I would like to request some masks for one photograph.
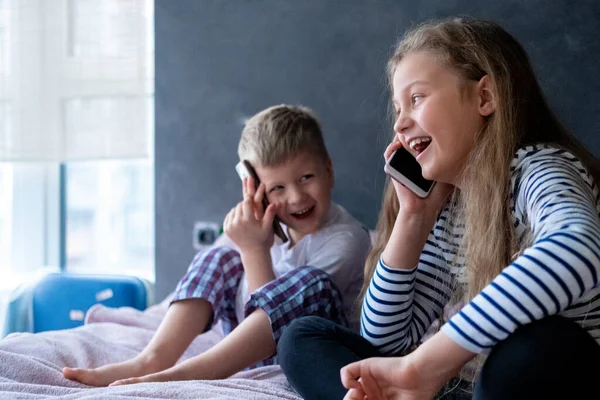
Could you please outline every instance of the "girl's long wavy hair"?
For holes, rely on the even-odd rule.
[[[423,23],[408,31],[399,41],[386,67],[392,92],[392,79],[397,66],[408,53],[425,52],[433,55],[444,66],[457,73],[464,82],[477,81],[487,75],[496,87],[496,109],[476,136],[475,143],[460,179],[460,190],[455,190],[451,203],[453,216],[461,218],[466,227],[461,246],[466,259],[468,286],[465,300],[469,300],[477,294],[513,260],[528,244],[517,244],[511,221],[509,202],[510,196],[510,164],[518,148],[528,145],[544,143],[551,144],[570,151],[581,160],[596,181],[600,183],[600,167],[597,160],[561,123],[549,107],[526,53],[520,43],[500,26],[492,22],[467,18],[452,18]],[[399,208],[399,203],[392,185],[388,178],[377,225],[375,243],[366,261],[364,283],[359,300],[361,305],[380,256],[389,240]]]

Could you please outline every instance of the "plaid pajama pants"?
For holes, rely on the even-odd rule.
[[[326,272],[309,266],[299,266],[254,291],[245,305],[245,317],[260,307],[267,314],[271,324],[274,339],[276,344],[283,331],[295,318],[308,315],[321,316],[347,327],[348,323],[343,310],[341,294]],[[201,298],[207,300],[213,306],[213,318],[205,330],[209,330],[214,322],[221,321],[224,334],[228,334],[239,325],[236,314],[236,296],[244,271],[239,253],[227,247],[218,247],[205,251],[199,252],[194,258],[186,274],[177,285],[172,302],[192,298]],[[250,367],[255,368],[260,366],[277,364],[276,355]]]

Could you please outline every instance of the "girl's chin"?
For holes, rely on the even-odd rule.
[[[435,174],[433,173],[432,173],[431,169],[426,167],[424,168],[422,167],[422,177],[428,180],[435,180],[434,178]]]
[[[439,169],[434,165],[433,164],[428,162],[423,165],[421,165],[421,173],[424,178],[428,180],[436,181],[440,179],[441,178]]]

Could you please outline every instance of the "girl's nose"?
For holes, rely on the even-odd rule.
[[[396,120],[394,124],[394,131],[398,133],[399,134],[403,134],[407,132],[412,126],[414,123],[412,119],[405,114],[400,114]]]

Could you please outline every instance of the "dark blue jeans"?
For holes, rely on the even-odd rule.
[[[495,346],[485,361],[474,389],[470,382],[454,380],[435,398],[446,400],[473,399],[479,400],[522,399],[530,400],[551,398],[572,399],[585,399],[598,398],[600,392],[597,385],[600,369],[600,347],[589,334],[578,325],[562,317],[553,316],[526,325],[518,329],[506,339]],[[290,383],[305,400],[342,400],[346,392],[340,381],[340,369],[347,364],[367,358],[383,356],[371,343],[354,332],[325,319],[317,317],[303,317],[293,322],[283,334],[278,344],[278,360]]]

